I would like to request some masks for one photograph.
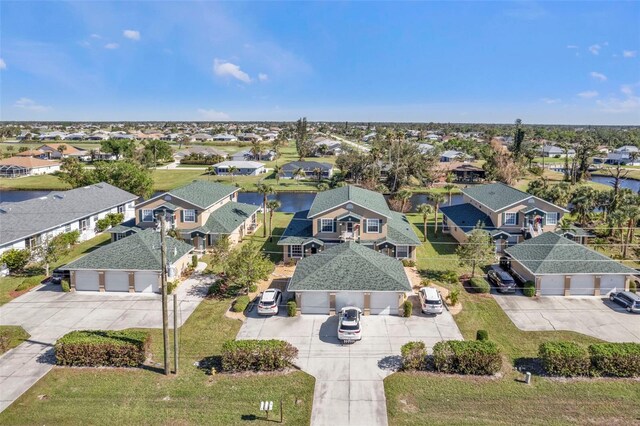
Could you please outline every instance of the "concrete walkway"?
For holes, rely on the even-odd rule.
[[[334,425],[371,426],[388,424],[383,379],[397,370],[400,363],[400,347],[406,342],[419,340],[424,341],[430,350],[436,342],[443,340],[462,340],[462,336],[452,316],[447,311],[437,317],[418,315],[407,318],[392,316],[369,316],[362,318],[363,341],[342,345],[337,338],[337,317],[324,315],[306,315],[290,318],[281,315],[267,318],[251,315],[245,322],[238,335],[237,339],[280,339],[288,341],[300,350],[295,365],[316,378],[311,423],[315,426]]]
[[[0,357],[0,413],[49,371],[55,363],[53,347],[57,339],[72,330],[91,329],[114,330],[130,328],[162,328],[161,298],[159,294],[103,293],[89,292],[63,293],[57,285],[46,285],[37,288],[0,307],[0,325],[21,325],[31,336],[28,340]],[[206,295],[211,278],[197,273],[178,287],[179,325],[183,324],[193,312]],[[170,327],[172,327],[173,304],[170,296],[169,303]]]

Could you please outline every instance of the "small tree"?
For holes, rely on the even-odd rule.
[[[269,211],[269,238],[271,242],[273,235],[273,215],[275,211],[281,207],[281,202],[277,200],[271,200],[267,202],[267,208]],[[265,222],[265,226],[266,228],[266,224]]]
[[[16,272],[22,271],[27,264],[31,256],[30,250],[24,249],[10,249],[2,254],[0,258],[0,263],[5,264],[9,270],[12,275]]]
[[[461,266],[472,266],[472,277],[475,277],[475,270],[477,265],[484,266],[492,262],[495,257],[495,247],[491,238],[490,234],[486,231],[478,227],[471,231],[468,236],[467,242],[461,244],[456,251]]]
[[[422,214],[423,222],[423,226],[424,240],[426,243],[427,239],[427,225],[428,217],[432,214],[434,209],[432,205],[427,203],[423,203],[419,205],[418,204],[417,211]]]
[[[42,244],[37,249],[34,254],[45,266],[45,275],[49,276],[50,267],[51,263],[57,262],[62,257],[69,253],[69,245],[67,241],[68,239],[65,234],[60,234],[50,238],[43,239]]]
[[[434,204],[434,235],[437,235],[438,228],[438,224],[437,217],[439,208],[441,204],[445,202],[445,197],[443,194],[437,193],[432,193],[428,195],[428,197]]]
[[[234,182],[234,178],[235,174],[238,170],[239,169],[235,166],[230,166],[228,169],[228,173],[231,177],[231,181]]]
[[[215,242],[211,250],[212,258],[213,263],[219,266],[219,270],[224,270],[226,266],[227,261],[231,252],[231,242],[228,235],[221,235]]]
[[[227,261],[225,270],[229,278],[234,282],[244,288],[249,292],[252,286],[256,284],[259,280],[267,279],[274,266],[274,265],[260,249],[260,247],[252,243],[246,243],[232,251]]]
[[[266,237],[266,229],[267,225],[266,221],[267,209],[268,199],[268,195],[276,193],[271,185],[263,184],[265,183],[261,183],[257,185],[257,192],[263,196],[263,222],[264,226],[263,231],[263,237]]]
[[[274,173],[274,176],[276,180],[276,183],[279,184],[279,181],[283,174],[283,172],[282,167],[276,164],[273,169]]]

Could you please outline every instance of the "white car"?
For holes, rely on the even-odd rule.
[[[421,305],[421,309],[423,313],[428,314],[441,314],[443,311],[443,304],[440,292],[436,289],[432,287],[422,287],[419,292],[419,297]]]
[[[353,306],[348,306],[341,309],[339,314],[338,333],[338,339],[342,341],[358,341],[362,339],[361,318],[361,309]]]
[[[260,300],[258,304],[258,314],[263,315],[277,315],[279,310],[279,306],[282,300],[282,292],[277,289],[268,289],[262,293]]]

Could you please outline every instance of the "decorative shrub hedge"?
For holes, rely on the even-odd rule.
[[[554,376],[558,376],[571,377],[588,375],[591,364],[587,350],[578,344],[573,342],[561,341],[556,342],[547,342],[540,345],[539,350],[539,356],[547,373]]]
[[[433,354],[435,369],[440,372],[447,373],[477,375],[489,375],[497,373],[502,368],[502,356],[496,344],[490,341],[457,341],[451,340],[436,343],[433,349]]]
[[[88,330],[70,332],[58,340],[55,346],[56,363],[60,365],[98,367],[102,366],[121,367],[135,367],[143,364],[146,359],[150,343],[150,337],[148,332],[137,330],[111,331]]]
[[[237,341],[228,341],[223,344],[221,357],[222,369],[229,372],[250,371],[271,371],[284,369],[289,366],[298,353],[297,348],[287,342],[280,340],[241,340]]]
[[[233,304],[231,308],[232,312],[244,312],[250,302],[250,300],[248,296],[244,295],[238,297]]]
[[[592,369],[594,374],[618,377],[636,377],[640,376],[640,344],[636,343],[603,343],[590,345],[588,349],[590,356]]]
[[[287,313],[289,317],[293,317],[296,316],[297,312],[297,305],[295,301],[291,300],[292,301],[287,302]]]
[[[413,305],[411,301],[409,300],[405,300],[403,303],[402,307],[403,311],[403,316],[407,318],[410,317],[411,317],[413,309]]]
[[[474,277],[469,280],[469,284],[472,289],[479,293],[489,293],[490,291],[490,285],[484,278],[480,277]]]
[[[426,369],[427,363],[427,349],[425,343],[421,341],[413,341],[405,344],[401,347],[402,367],[405,370],[422,370]]]
[[[532,281],[528,281],[524,283],[523,288],[523,292],[524,296],[529,297],[534,297],[536,292],[535,283]]]

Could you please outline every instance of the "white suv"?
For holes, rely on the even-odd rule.
[[[358,341],[362,339],[361,318],[361,309],[353,306],[348,306],[341,309],[339,314],[338,333],[338,339],[342,341]]]
[[[419,292],[419,296],[421,304],[421,309],[423,313],[428,314],[441,314],[443,311],[443,304],[441,296],[439,291],[432,287],[422,287]]]
[[[278,315],[279,305],[282,300],[282,292],[277,289],[268,289],[262,293],[258,306],[258,314],[263,315]]]

